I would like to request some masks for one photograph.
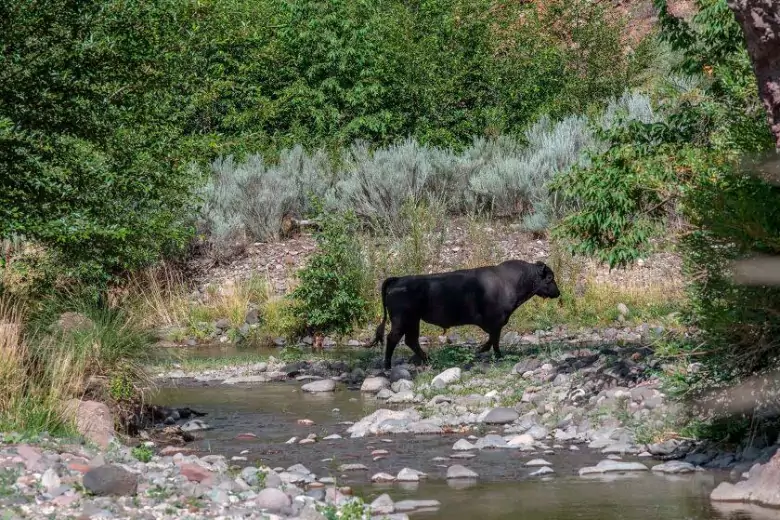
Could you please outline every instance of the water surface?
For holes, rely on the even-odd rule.
[[[708,499],[709,492],[727,475],[709,472],[686,476],[663,476],[648,473],[608,477],[579,478],[576,473],[579,468],[597,463],[603,456],[582,446],[580,451],[570,451],[568,444],[553,454],[523,453],[512,450],[485,450],[466,460],[451,460],[453,442],[466,436],[460,434],[371,437],[360,439],[347,439],[348,421],[356,421],[378,408],[377,400],[355,391],[342,390],[326,395],[301,393],[299,383],[290,382],[247,387],[213,386],[162,388],[154,400],[172,406],[188,406],[208,414],[203,419],[214,427],[193,444],[195,448],[229,456],[247,457],[236,464],[266,464],[272,467],[288,467],[299,462],[320,476],[333,476],[340,485],[349,485],[368,501],[386,492],[396,501],[404,499],[437,499],[443,505],[436,511],[414,513],[415,518],[435,520],[515,520],[569,520],[635,520],[660,519],[709,520],[717,519],[742,520],[780,520],[780,512],[742,506],[714,506]],[[375,485],[370,482],[370,476],[380,471],[395,474],[404,467],[425,471],[430,476],[418,484]],[[478,482],[449,482],[444,479],[448,465],[464,464],[479,474]],[[529,475],[534,469],[524,466],[531,458],[545,458],[557,472],[554,477],[543,480]],[[335,432],[346,438],[306,445],[284,444],[291,437],[303,438],[311,433],[324,437]],[[343,463],[362,463],[369,471],[342,473],[337,468]],[[388,450],[388,456],[374,461],[372,450]],[[241,433],[255,433],[256,439],[236,440]],[[310,419],[315,423],[312,427],[298,424],[298,419]]]

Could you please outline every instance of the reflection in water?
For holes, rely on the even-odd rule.
[[[284,444],[291,436],[302,437],[314,432],[321,438],[332,433],[345,435],[346,421],[355,421],[377,408],[377,401],[358,392],[344,391],[321,395],[303,393],[295,382],[247,387],[204,386],[162,389],[154,401],[161,404],[190,407],[209,414],[204,418],[214,429],[203,433],[195,447],[230,456],[242,453],[249,459],[244,463],[288,467],[299,462],[320,476],[333,476],[342,485],[349,485],[369,501],[386,492],[396,501],[404,499],[438,499],[442,505],[439,510],[413,514],[413,518],[433,520],[570,520],[645,520],[649,519],[712,520],[779,520],[780,513],[739,505],[711,504],[707,496],[721,477],[709,472],[683,476],[664,476],[646,473],[638,474],[577,477],[577,469],[600,461],[604,456],[584,450],[575,453],[565,449],[543,456],[553,464],[555,476],[543,479],[528,477],[533,468],[524,467],[533,454],[499,450],[484,450],[468,461],[452,461],[452,445],[461,435],[388,436],[385,442],[375,437],[321,441],[311,445]],[[427,472],[430,477],[419,483],[371,484],[370,475],[379,472],[396,473],[405,466]],[[445,481],[446,467],[454,463],[462,464],[479,473],[478,481]],[[342,463],[363,463],[369,468],[368,472],[340,473],[337,468]],[[380,447],[391,453],[386,459],[374,460],[370,453]],[[236,440],[238,433],[255,433],[259,438],[252,440]],[[315,422],[310,428],[296,423],[302,417]]]

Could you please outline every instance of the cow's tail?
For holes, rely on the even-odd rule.
[[[393,277],[388,277],[383,281],[381,288],[381,298],[383,313],[383,318],[376,330],[374,340],[371,346],[375,346],[377,343],[382,344],[384,341],[385,329],[387,318],[386,295],[389,285],[396,281],[399,278]]]

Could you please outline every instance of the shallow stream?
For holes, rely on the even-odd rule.
[[[460,520],[560,519],[609,520],[683,519],[687,520],[780,518],[780,513],[757,509],[748,515],[744,506],[714,506],[707,495],[724,475],[707,472],[689,476],[627,475],[612,477],[582,478],[576,475],[579,468],[595,464],[605,457],[582,446],[580,451],[570,451],[568,445],[552,454],[532,454],[511,450],[484,450],[465,460],[450,459],[453,444],[465,434],[369,437],[349,440],[346,421],[356,421],[378,408],[375,400],[356,391],[343,390],[324,395],[302,393],[298,383],[290,382],[247,387],[211,386],[191,386],[161,389],[154,400],[160,404],[179,407],[188,406],[208,414],[202,419],[214,428],[200,433],[201,439],[193,443],[195,448],[229,456],[247,457],[239,465],[265,464],[274,467],[288,467],[299,462],[318,475],[335,477],[339,485],[349,485],[368,502],[386,491],[396,501],[407,498],[440,500],[441,507],[434,511],[415,513],[413,518]],[[379,485],[370,483],[370,477],[379,471],[394,474],[405,467],[427,472],[429,477],[419,483]],[[476,484],[446,482],[445,476],[447,465],[462,464],[480,474]],[[551,463],[556,475],[543,480],[529,475],[534,468],[524,467],[526,461],[542,457]],[[303,438],[314,432],[321,438],[337,432],[345,438],[304,445],[284,443],[292,437]],[[360,463],[368,467],[368,471],[340,473],[337,466],[347,463]],[[372,450],[388,450],[386,458],[374,460]],[[255,434],[257,439],[236,440],[243,433]],[[314,426],[298,425],[298,419],[311,419]]]

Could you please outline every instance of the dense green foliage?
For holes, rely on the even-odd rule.
[[[624,54],[620,39],[620,26],[591,1],[551,2],[542,10],[520,2],[497,8],[490,0],[362,1],[157,1],[151,2],[44,0],[0,5],[0,238],[18,236],[45,246],[55,266],[80,279],[103,283],[116,273],[142,266],[188,243],[202,170],[190,166],[229,153],[259,152],[269,157],[294,144],[334,150],[357,139],[385,144],[410,135],[427,144],[461,147],[475,136],[519,133],[543,113],[555,117],[587,108],[625,90],[645,56],[641,48]]]
[[[0,216],[0,237],[16,234],[45,243],[57,254],[56,262],[77,270],[74,274],[92,279],[153,260],[160,251],[183,245],[188,233],[183,221],[195,178],[175,154],[181,129],[170,119],[173,78],[167,75],[179,46],[178,2],[141,3],[51,0],[4,3],[0,7]]]
[[[563,218],[556,233],[572,240],[574,252],[592,254],[614,266],[632,262],[651,248],[650,240],[659,233],[652,230],[664,225],[671,211],[681,213],[688,226],[680,241],[691,299],[690,318],[705,331],[709,356],[702,357],[721,381],[762,368],[776,357],[780,330],[780,293],[775,289],[737,286],[730,279],[729,262],[753,253],[780,254],[780,190],[760,180],[741,164],[741,159],[771,149],[773,142],[763,110],[757,100],[757,89],[740,30],[724,0],[700,0],[699,10],[689,25],[667,13],[664,1],[655,2],[661,9],[661,36],[683,57],[675,72],[698,76],[696,88],[685,91],[660,88],[657,92],[660,122],[650,124],[638,123],[612,133],[607,151],[593,155],[590,166],[577,169],[558,180],[556,187],[579,203],[578,210]]]
[[[320,213],[319,221],[321,227],[315,234],[318,250],[310,259],[306,266],[298,272],[299,284],[290,296],[296,301],[294,311],[300,322],[313,332],[328,333],[347,333],[356,325],[364,323],[368,316],[368,304],[363,297],[366,280],[365,276],[366,270],[360,244],[357,239],[357,220],[352,212],[338,213]]]

